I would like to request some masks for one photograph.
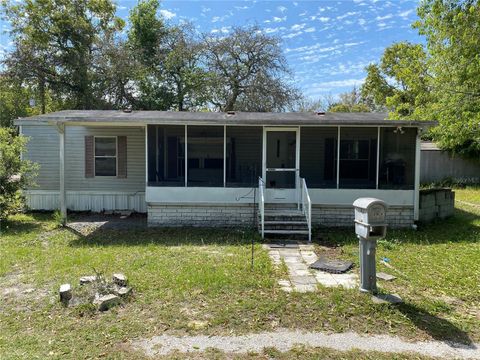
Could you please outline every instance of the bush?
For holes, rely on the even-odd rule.
[[[8,128],[0,128],[0,221],[6,219],[10,214],[18,212],[24,207],[24,199],[21,193],[21,190],[34,185],[34,179],[37,174],[38,166],[30,161],[21,159],[21,155],[26,149],[26,144],[28,139],[22,136],[17,136],[13,130]]]

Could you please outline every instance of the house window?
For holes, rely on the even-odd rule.
[[[117,137],[95,137],[95,176],[117,176]]]

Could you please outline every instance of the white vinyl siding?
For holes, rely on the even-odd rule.
[[[143,127],[130,127],[120,128],[73,126],[66,126],[65,152],[66,166],[65,172],[66,184],[66,191],[110,191],[141,192],[145,192],[145,131]],[[127,136],[127,160],[128,178],[119,178],[107,176],[99,176],[92,178],[85,178],[85,136],[92,136],[97,137],[108,136],[112,137]]]
[[[39,165],[38,175],[35,181],[37,186],[32,187],[32,189],[51,190],[59,190],[59,135],[55,126],[45,125],[22,125],[22,134],[29,138],[26,148],[28,149],[23,155],[24,159],[31,160]]]

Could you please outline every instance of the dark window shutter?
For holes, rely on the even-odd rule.
[[[118,178],[127,178],[127,137],[125,136],[118,136],[117,144],[118,150],[117,148],[118,154],[117,152],[118,161],[117,159],[118,164],[117,175]]]
[[[90,178],[94,177],[94,137],[92,136],[85,136],[85,176],[86,178]]]

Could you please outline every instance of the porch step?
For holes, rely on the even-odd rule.
[[[301,235],[308,235],[310,231],[306,230],[264,230],[264,233],[267,234],[284,234]]]
[[[283,210],[265,210],[264,215],[265,213],[265,216],[304,216],[303,212],[299,210],[281,209]]]
[[[301,221],[290,221],[286,220],[288,221],[264,221],[264,224],[267,225],[307,225],[307,223],[305,220]]]

